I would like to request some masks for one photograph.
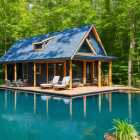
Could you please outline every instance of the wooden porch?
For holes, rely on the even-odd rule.
[[[50,63],[54,64],[53,71],[54,72],[53,76],[56,76],[57,69],[56,66],[57,63],[62,63],[63,65],[63,73],[62,71],[63,76],[70,76],[69,89],[69,90],[73,90],[75,91],[73,92],[77,92],[78,89],[81,89],[85,87],[78,88],[80,87],[78,87],[73,89],[73,85],[74,85],[72,81],[73,81],[73,66],[72,68],[73,62],[82,62],[82,73],[83,71],[82,78],[83,78],[82,83],[80,83],[82,86],[93,85],[89,88],[94,89],[92,91],[96,90],[96,88],[98,92],[99,88],[103,89],[106,89],[109,85],[111,88],[112,84],[112,61],[110,60],[77,60],[73,59],[75,60],[71,60],[65,61],[67,60],[47,61],[41,61],[33,62],[33,83],[34,89],[39,89],[37,86],[37,75],[41,73],[41,69],[42,69],[40,64],[45,64],[46,66],[45,72],[46,74],[46,83],[49,83],[49,76],[50,76],[48,72],[48,66]],[[109,64],[108,73],[108,78],[107,87],[102,87],[102,81],[103,83],[102,77],[102,73],[101,66],[104,62]],[[28,73],[29,67],[28,69],[29,65],[28,62],[24,63],[22,63],[22,74],[23,80],[25,76],[26,77],[28,83],[29,71]],[[89,82],[87,82],[87,63],[89,63],[91,64],[90,71],[91,71],[90,75],[92,80]],[[17,81],[18,79],[17,72],[17,64],[19,63],[13,63],[14,67],[14,81]],[[92,87],[94,86],[93,80],[94,80],[95,76],[95,61],[97,64],[97,85],[96,87]],[[5,80],[9,79],[7,75],[8,73],[7,67],[8,63],[6,63],[5,66]],[[26,65],[26,73],[23,66]],[[55,93],[57,91],[49,90],[50,91]],[[63,94],[63,92],[65,93],[67,91],[61,91]],[[71,95],[73,91],[71,92],[69,91],[69,92]],[[23,87],[26,88],[28,89],[28,87]],[[68,67],[67,69],[67,65],[68,63]],[[38,69],[39,67],[40,71]],[[33,88],[32,86],[31,88]]]
[[[99,88],[98,86],[90,86],[78,87],[74,88],[71,90],[61,90],[57,91],[52,89],[42,89],[39,87],[32,87],[34,86],[30,87],[8,87],[4,85],[1,85],[0,88],[8,89],[10,90],[14,90],[18,91],[23,92],[34,94],[34,93],[39,94],[43,94],[55,96],[73,97],[77,97],[88,96],[100,94],[104,93],[108,93],[115,92],[131,90],[131,88],[126,86],[116,85],[109,87],[111,86],[104,86]]]

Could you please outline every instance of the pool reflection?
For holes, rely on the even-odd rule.
[[[29,131],[30,130],[40,135],[42,139],[44,134],[46,138],[51,139],[55,139],[57,138],[50,134],[54,131],[56,135],[61,137],[62,140],[67,138],[59,135],[66,133],[68,136],[68,140],[72,138],[78,140],[82,139],[82,140],[86,139],[90,140],[92,139],[99,140],[103,140],[104,133],[108,131],[112,126],[112,119],[117,118],[130,118],[130,123],[132,120],[132,95],[130,94],[109,93],[103,94],[101,93],[97,95],[91,96],[86,96],[79,98],[64,98],[45,95],[39,95],[35,93],[33,94],[26,93],[26,94],[15,91],[13,92],[5,90],[4,94],[0,94],[1,98],[6,100],[1,101],[0,108],[1,114],[3,114],[4,118],[12,118],[11,122],[15,121],[17,125],[21,126],[20,122],[25,124],[21,127],[26,132],[23,132],[26,136],[28,130],[31,135],[33,133]],[[24,126],[30,124],[29,130]],[[12,124],[10,129],[13,128]],[[0,118],[0,123],[2,123],[1,120]],[[10,119],[7,120],[10,121]],[[73,137],[70,136],[73,135]],[[41,134],[40,133],[41,130]]]

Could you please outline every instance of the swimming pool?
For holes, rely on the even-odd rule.
[[[58,139],[65,140],[103,140],[104,135],[112,126],[112,122],[114,118],[124,119],[129,117],[132,123],[138,122],[138,125],[140,122],[140,108],[139,110],[140,102],[140,95],[135,94],[109,93],[95,96],[85,97],[74,99],[70,99],[72,100],[61,98],[48,96],[44,96],[33,94],[33,95],[25,93],[19,93],[19,92],[3,90],[1,88],[0,93],[0,140],[7,140],[11,139],[18,140],[41,140],[45,139],[50,140],[54,140]],[[136,131],[140,131],[140,126],[138,126]]]

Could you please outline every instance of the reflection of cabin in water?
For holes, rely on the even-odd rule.
[[[94,81],[97,82],[98,86],[101,87],[101,80],[102,82],[101,73],[101,62],[108,62],[109,66],[108,70],[109,80],[109,85],[111,85],[112,77],[112,60],[116,60],[116,57],[108,56],[104,48],[96,30],[94,24],[83,26],[52,33],[33,37],[22,39],[16,42],[0,60],[0,63],[5,63],[5,79],[15,80],[20,79],[27,79],[28,83],[32,83],[35,87],[39,84],[48,82],[52,80],[54,75],[58,75],[61,77],[60,80],[65,76],[70,76],[70,90],[74,84],[78,84],[89,85],[93,83]]]

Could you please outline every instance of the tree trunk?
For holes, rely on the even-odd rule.
[[[132,52],[134,51],[135,43],[135,37],[134,24],[135,12],[133,9],[131,12],[132,19],[131,20],[131,24],[130,24],[132,32],[131,38],[130,41],[131,39],[130,44],[129,56],[128,61],[128,86],[131,86],[131,77],[132,63]]]

